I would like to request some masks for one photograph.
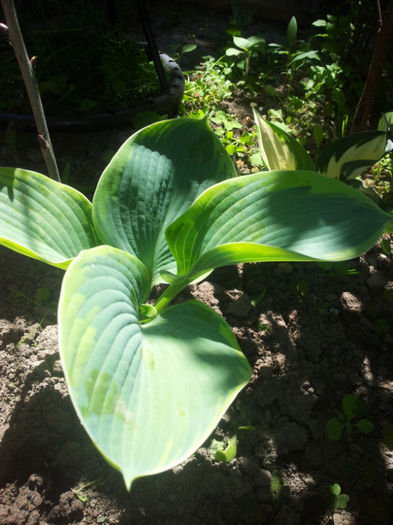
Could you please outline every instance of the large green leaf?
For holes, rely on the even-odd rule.
[[[72,262],[65,275],[59,305],[60,352],[71,397],[82,423],[95,444],[110,463],[122,472],[127,486],[137,477],[160,472],[173,467],[194,452],[209,435],[233,399],[250,378],[250,367],[239,349],[235,338],[225,321],[207,306],[195,301],[169,307],[147,324],[139,324],[139,307],[146,299],[150,283],[150,277],[144,265],[132,255],[112,247],[101,246],[83,252]]]
[[[354,178],[362,173],[375,163],[385,154],[388,140],[388,134],[384,131],[364,131],[364,132],[353,134],[335,141],[323,149],[315,161],[316,168],[321,172],[332,178],[344,180]]]
[[[298,141],[277,125],[266,120],[254,109],[254,119],[257,125],[258,131],[258,137],[260,153],[263,161],[269,170],[311,170],[314,168],[312,158]]]
[[[370,199],[344,184],[311,171],[283,172],[275,171],[246,176],[220,183],[205,191],[189,209],[167,229],[167,240],[178,266],[178,274],[194,278],[199,274],[217,267],[240,262],[263,261],[300,261],[319,260],[336,261],[355,257],[370,248],[377,240],[392,217],[378,208]]]
[[[19,169],[1,167],[0,172],[0,244],[18,252],[60,268],[66,268],[70,262],[81,250],[92,247],[97,244],[95,237],[91,214],[91,204],[81,193],[70,187],[52,180],[44,175],[35,172]]]
[[[160,271],[173,271],[176,266],[165,241],[165,230],[180,214],[184,212],[201,192],[215,183],[236,175],[233,165],[224,148],[208,126],[207,121],[181,118],[153,124],[139,131],[123,144],[102,175],[93,200],[93,217],[97,230],[104,242],[134,254],[147,266],[155,282],[160,281]]]

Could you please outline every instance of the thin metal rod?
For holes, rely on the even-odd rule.
[[[154,38],[148,13],[146,5],[147,4],[146,0],[137,0],[137,4],[142,26],[147,42],[150,54],[154,64],[157,73],[161,88],[162,93],[168,93],[169,89],[167,80],[163,66],[160,57],[156,43]]]

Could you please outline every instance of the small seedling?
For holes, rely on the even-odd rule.
[[[241,57],[241,60],[237,63],[237,67],[243,71],[246,78],[249,73],[251,56],[256,55],[256,52],[263,53],[265,52],[265,38],[257,36],[252,36],[248,38],[244,38],[240,36],[233,36],[233,42],[236,47],[229,47],[226,51],[226,55],[230,57],[232,56]]]
[[[26,340],[34,338],[38,330],[41,326],[42,324],[45,320],[46,315],[45,313],[42,319],[38,324],[34,324],[30,331],[16,343],[15,348],[16,348],[21,344],[25,342]],[[33,346],[37,345],[35,343]]]
[[[234,435],[226,441],[221,441],[213,440],[210,450],[211,455],[212,459],[222,462],[227,463],[234,459],[237,453],[237,437],[238,436]]]
[[[83,493],[83,491],[94,484],[96,484],[98,480],[94,480],[89,482],[77,489],[71,489],[72,493],[75,494],[82,503],[86,503],[88,498]]]
[[[325,428],[327,437],[334,441],[338,441],[343,435],[351,442],[353,434],[355,428],[363,434],[371,433],[375,427],[373,423],[368,419],[364,417],[368,412],[366,404],[363,401],[352,394],[347,394],[342,401],[342,408],[343,412],[338,414],[338,416],[330,419],[327,423]]]
[[[390,241],[388,238],[385,238],[381,240],[380,245],[381,250],[387,255],[391,255],[392,253]]]
[[[350,499],[350,497],[346,494],[341,493],[341,486],[337,483],[333,483],[335,484],[329,486],[328,496],[328,500],[330,505],[333,510],[333,512],[338,509],[345,509]]]
[[[256,307],[264,298],[266,294],[268,287],[266,284],[260,294],[258,294],[255,298],[251,300],[251,305],[254,307]]]
[[[270,486],[270,490],[272,497],[272,499],[274,503],[278,501],[280,497],[283,486],[282,480],[280,474],[281,473],[277,470],[273,470],[272,472],[272,476]]]

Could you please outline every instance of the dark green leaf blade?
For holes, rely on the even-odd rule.
[[[141,259],[151,272],[154,282],[162,282],[160,271],[174,271],[176,266],[165,241],[165,230],[179,215],[185,211],[199,194],[213,184],[236,175],[235,170],[229,156],[217,138],[210,129],[205,119],[201,120],[180,118],[171,120],[155,123],[139,131],[126,141],[113,158],[101,177],[93,201],[93,217],[97,230],[104,242],[129,252]]]
[[[178,275],[188,275],[193,278],[216,267],[243,262],[272,261],[307,261],[314,260],[337,261],[356,257],[371,247],[383,232],[392,222],[391,216],[380,209],[368,198],[344,184],[313,172],[305,171],[274,171],[245,176],[220,183],[205,191],[190,208],[169,227],[166,234],[168,243],[178,265]]]

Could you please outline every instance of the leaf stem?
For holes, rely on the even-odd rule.
[[[154,305],[158,313],[163,309],[190,283],[189,275],[184,275],[186,276],[181,276],[176,278],[166,289],[157,300]]]
[[[60,176],[49,133],[40,95],[37,84],[33,65],[34,61],[29,59],[15,9],[14,0],[0,0],[2,5],[7,24],[6,27],[3,23],[1,28],[7,32],[9,41],[13,48],[25,86],[33,113],[38,133],[38,137],[41,150],[47,169],[50,178],[60,181]]]

